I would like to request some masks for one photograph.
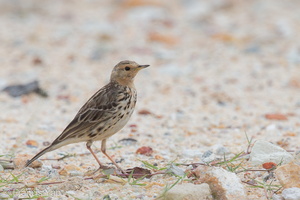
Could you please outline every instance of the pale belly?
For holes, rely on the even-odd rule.
[[[100,126],[107,127],[101,132],[99,132],[95,138],[92,139],[95,140],[102,140],[107,138],[113,135],[119,131],[126,125],[130,118],[132,114],[134,109],[129,110],[131,111],[124,110],[120,115],[124,117],[120,118],[116,118],[115,120],[111,120],[108,125],[108,123],[99,125]],[[108,130],[105,130],[106,129]]]

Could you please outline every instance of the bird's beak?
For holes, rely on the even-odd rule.
[[[138,68],[141,69],[149,67],[151,65],[139,65]]]

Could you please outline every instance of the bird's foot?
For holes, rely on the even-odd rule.
[[[116,173],[116,169],[114,167],[104,166],[106,165],[102,165],[96,170],[95,170],[93,174],[94,174],[101,171],[102,172],[106,174],[112,174]]]
[[[114,167],[110,167],[103,165],[101,165],[98,169],[94,170],[90,170],[85,173],[86,176],[92,176],[98,173],[109,175],[110,174],[116,174],[116,169]]]

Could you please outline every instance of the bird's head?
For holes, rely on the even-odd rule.
[[[114,68],[111,75],[111,81],[115,81],[122,85],[131,85],[133,82],[134,78],[136,75],[140,70],[150,66],[151,65],[140,65],[133,61],[130,61],[126,60],[118,63]]]

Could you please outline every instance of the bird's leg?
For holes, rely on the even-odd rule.
[[[119,169],[122,173],[126,174],[126,172],[112,159],[106,152],[106,139],[103,139],[101,145],[101,150],[104,155]]]
[[[92,142],[93,141],[88,141],[86,144],[87,149],[89,150],[98,163],[99,165],[100,166],[98,170],[95,171],[98,171],[100,169],[106,169],[107,167],[101,163],[97,156],[96,155],[91,148]]]

